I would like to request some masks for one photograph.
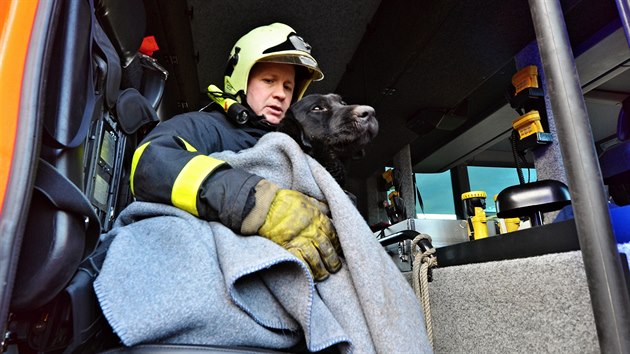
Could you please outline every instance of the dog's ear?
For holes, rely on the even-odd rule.
[[[302,126],[293,114],[293,113],[290,109],[281,121],[278,126],[277,131],[284,133],[288,135],[299,144],[301,148],[305,153],[310,154],[312,147],[311,142],[305,134]]]
[[[295,118],[291,110],[286,112],[285,117],[280,121],[277,127],[277,131],[287,134],[295,140],[298,141],[302,128],[299,122]]]

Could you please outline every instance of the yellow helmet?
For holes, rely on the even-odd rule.
[[[315,59],[310,53],[311,49],[310,45],[297,35],[291,27],[281,23],[274,23],[269,25],[256,28],[252,30],[239,39],[231,50],[224,78],[224,92],[233,95],[241,101],[246,93],[250,71],[256,62],[267,62],[291,64],[304,68],[304,70],[296,70],[296,82],[294,92],[293,101],[299,100],[304,94],[311,82],[321,80],[324,76]]]

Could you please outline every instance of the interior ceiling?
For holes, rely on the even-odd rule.
[[[186,21],[190,20],[197,77],[193,81],[200,95],[210,83],[222,85],[223,68],[232,45],[241,36],[254,27],[278,21],[289,24],[312,45],[314,54],[325,73],[325,79],[312,85],[308,92],[338,92],[349,103],[369,104],[375,107],[380,124],[380,132],[373,144],[368,147],[366,158],[349,163],[349,174],[354,177],[367,177],[391,163],[392,156],[409,143],[414,167],[417,172],[437,172],[447,166],[423,168],[423,160],[455,137],[465,132],[505,104],[504,93],[516,68],[513,57],[535,38],[527,1],[518,0],[495,0],[473,1],[447,0],[418,0],[414,1],[394,0],[301,1],[283,0],[268,2],[249,0],[218,1],[214,0],[188,0]],[[617,17],[614,0],[561,0],[572,43],[582,43]],[[158,2],[163,7],[174,6],[172,1],[144,0]],[[498,151],[506,149],[499,144]]]
[[[216,0],[188,0],[189,7],[193,8],[193,17],[191,25],[195,47],[199,54],[197,69],[199,76],[200,91],[204,91],[210,83],[223,87],[223,72],[231,48],[239,38],[253,28],[275,22],[281,22],[290,26],[313,47],[313,53],[325,75],[324,80],[314,83],[309,92],[334,92],[368,25],[379,5],[381,0],[352,0],[348,1],[326,0],[321,1],[291,0],[258,1],[254,0],[221,1]]]

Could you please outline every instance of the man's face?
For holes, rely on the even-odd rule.
[[[291,103],[295,84],[295,66],[288,64],[271,63],[261,62],[254,65],[249,75],[247,91],[247,102],[251,109],[258,115],[263,115],[268,122],[272,124],[278,124],[283,118]]]

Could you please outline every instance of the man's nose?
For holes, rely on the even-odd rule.
[[[273,95],[274,97],[280,100],[282,100],[286,99],[287,95],[286,91],[283,85],[276,85],[274,86]]]

